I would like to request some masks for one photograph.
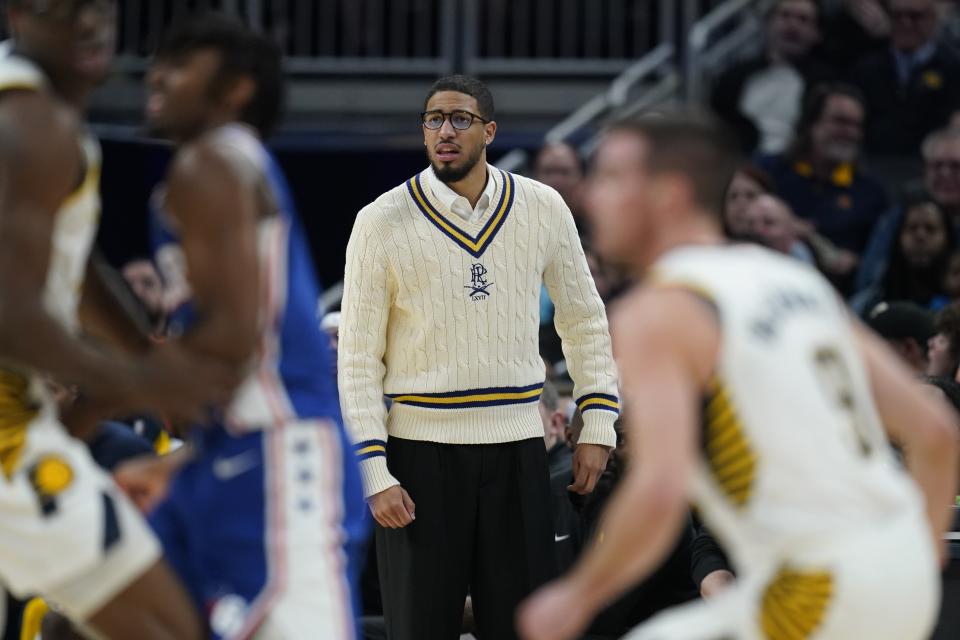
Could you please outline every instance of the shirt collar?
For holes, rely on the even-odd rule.
[[[931,60],[936,52],[936,41],[930,41],[912,52],[908,53],[893,49],[894,55],[900,64],[909,64],[913,68],[925,64]]]
[[[454,211],[454,204],[460,202],[466,209],[470,209],[469,200],[454,191],[437,177],[431,165],[426,172],[427,182],[432,193],[448,211]],[[482,212],[486,210],[493,199],[497,186],[493,177],[493,173],[488,165],[487,170],[487,179],[485,187],[477,203],[476,210]]]

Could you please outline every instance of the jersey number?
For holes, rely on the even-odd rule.
[[[823,388],[840,411],[847,415],[861,455],[868,456],[873,452],[873,446],[869,426],[859,409],[855,396],[853,382],[848,367],[841,354],[835,349],[831,347],[823,347],[816,350],[814,356],[815,368]]]

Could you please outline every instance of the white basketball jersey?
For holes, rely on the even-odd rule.
[[[70,332],[78,329],[77,311],[89,254],[96,235],[100,213],[99,181],[101,161],[99,145],[91,135],[84,134],[77,141],[77,147],[84,155],[85,174],[73,193],[65,199],[56,215],[51,243],[51,252],[43,298],[47,311]],[[0,427],[22,423],[24,417],[37,402],[46,398],[46,393],[38,380],[29,380],[18,373],[0,369]],[[5,49],[0,51],[0,101],[4,92],[16,90],[49,91],[48,83],[42,71],[30,61],[14,55]]]
[[[842,300],[818,273],[792,259],[755,246],[685,247],[670,252],[655,265],[653,279],[660,286],[676,286],[691,289],[714,305],[723,336],[714,377],[705,395],[702,416],[702,452],[694,486],[694,499],[706,521],[724,542],[740,569],[749,569],[752,564],[776,562],[847,533],[858,532],[906,511],[916,511],[921,499],[911,479],[900,469],[884,434],[871,394],[867,374]]]

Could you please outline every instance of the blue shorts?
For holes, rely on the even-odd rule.
[[[197,457],[176,476],[168,497],[149,518],[163,545],[166,559],[183,580],[200,609],[207,617],[212,638],[248,638],[255,633],[264,638],[355,638],[359,606],[357,585],[368,527],[368,518],[356,463],[342,427],[332,421],[319,419],[288,423],[284,427],[231,436],[224,428],[204,429],[197,439]]]

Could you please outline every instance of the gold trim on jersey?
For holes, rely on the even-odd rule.
[[[761,603],[760,623],[764,636],[770,640],[805,640],[811,637],[822,623],[832,598],[834,587],[833,578],[830,572],[821,570],[815,571],[803,571],[783,565],[764,590]]]
[[[28,425],[40,411],[30,400],[28,394],[29,381],[21,375],[10,371],[0,369],[0,467],[7,478],[11,477],[16,468],[26,443]]]
[[[740,418],[730,399],[728,389],[718,377],[714,377],[708,385],[708,393],[703,414],[704,429],[703,446],[707,463],[715,480],[722,491],[737,509],[743,509],[747,504],[752,494],[756,471],[756,455],[747,438]]]
[[[74,205],[91,191],[97,193],[99,189],[99,185],[101,170],[100,162],[92,161],[86,169],[83,182],[72,192],[66,197],[60,206],[61,211]]]

